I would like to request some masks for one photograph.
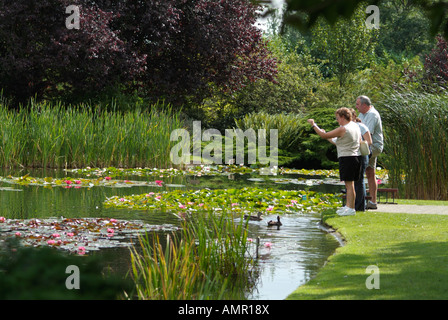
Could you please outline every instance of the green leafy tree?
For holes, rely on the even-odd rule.
[[[379,4],[380,16],[380,31],[378,35],[378,40],[377,53],[382,59],[388,55],[397,60],[404,58],[411,58],[418,54],[428,53],[434,44],[434,37],[430,35],[430,21],[421,8],[417,6],[415,0],[405,0],[399,1],[389,0],[383,1]]]
[[[324,67],[325,73],[329,76],[336,76],[341,86],[345,85],[348,75],[349,74],[366,66],[373,57],[376,44],[377,32],[375,29],[368,29],[365,25],[366,15],[362,6],[355,13],[351,19],[340,19],[333,26],[321,18],[312,30],[312,41],[311,46],[313,54],[325,61]]]

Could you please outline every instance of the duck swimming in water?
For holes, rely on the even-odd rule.
[[[254,221],[260,221],[264,219],[261,217],[262,213],[258,211],[256,216],[252,215],[245,214],[244,217],[244,219],[248,219]]]
[[[282,224],[280,220],[280,216],[277,216],[277,221],[270,220],[268,223],[268,226],[281,226]]]

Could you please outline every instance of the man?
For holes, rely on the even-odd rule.
[[[372,198],[366,205],[366,209],[377,209],[377,194],[376,165],[378,155],[383,151],[383,137],[381,117],[378,112],[371,103],[370,99],[366,96],[359,96],[356,101],[356,107],[359,112],[359,118],[368,128],[372,136],[371,154],[368,165],[366,169],[366,175],[368,182],[370,195]]]

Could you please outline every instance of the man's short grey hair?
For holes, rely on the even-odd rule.
[[[371,102],[370,98],[364,95],[359,96],[357,99],[359,99],[361,104],[366,104],[368,106],[372,105],[371,104]]]

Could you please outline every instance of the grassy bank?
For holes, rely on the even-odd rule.
[[[324,221],[342,234],[347,242],[345,246],[338,248],[336,254],[330,257],[326,265],[315,278],[289,295],[287,299],[332,299],[336,300],[355,299],[378,299],[382,300],[417,299],[448,299],[448,268],[448,216],[438,215],[395,214],[375,212],[357,213],[356,216],[340,217],[333,214],[324,215]],[[367,278],[373,274],[366,271],[367,266],[378,266],[380,289],[367,289],[365,281],[372,282]]]

